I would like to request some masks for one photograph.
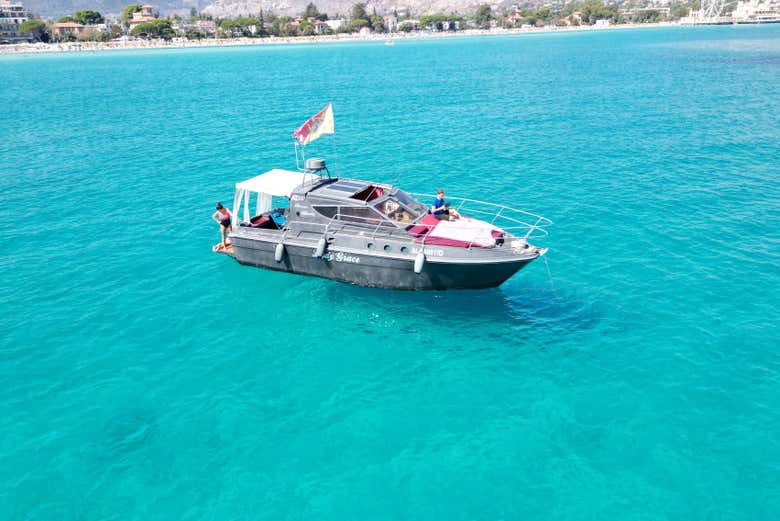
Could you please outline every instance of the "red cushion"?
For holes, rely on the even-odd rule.
[[[424,218],[420,220],[420,224],[430,225],[431,227],[435,227],[440,221],[438,218],[431,214],[427,214]]]
[[[433,245],[446,246],[467,248],[469,246],[469,242],[445,238],[437,237],[422,237],[415,239],[415,243],[421,243],[427,245]]]
[[[407,230],[410,234],[417,235],[421,235],[426,233],[432,229],[432,227],[418,224],[417,225],[413,225],[407,228]]]
[[[251,226],[256,228],[260,228],[261,227],[266,223],[272,219],[268,216],[262,216],[259,218],[256,217],[251,220]]]

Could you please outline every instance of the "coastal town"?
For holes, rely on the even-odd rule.
[[[651,24],[740,24],[780,22],[780,0],[748,0],[732,3],[716,0],[677,2],[670,0],[619,0],[615,1],[585,0],[565,3],[545,2],[532,7],[527,2],[502,9],[499,5],[481,4],[472,13],[414,13],[411,8],[398,6],[387,12],[380,12],[364,3],[356,3],[345,13],[324,13],[312,2],[297,17],[261,10],[256,13],[243,13],[233,17],[219,16],[192,8],[187,12],[161,13],[155,5],[135,3],[126,5],[120,13],[106,13],[85,9],[55,18],[46,19],[29,10],[19,0],[0,0],[0,53],[62,51],[95,49],[228,44],[283,43],[299,41],[409,37],[446,36],[458,34],[499,34],[508,32],[573,30],[647,26]]]

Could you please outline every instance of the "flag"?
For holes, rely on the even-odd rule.
[[[322,136],[324,134],[335,134],[333,111],[331,102],[324,109],[308,120],[303,124],[293,133],[293,137],[302,145],[306,145]]]

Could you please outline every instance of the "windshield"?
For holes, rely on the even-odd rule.
[[[415,218],[419,217],[427,212],[427,207],[423,204],[418,201],[402,190],[398,190],[394,195],[402,205],[409,209]]]
[[[400,225],[412,223],[426,211],[425,206],[413,199],[401,190],[376,205],[376,209],[392,221]]]

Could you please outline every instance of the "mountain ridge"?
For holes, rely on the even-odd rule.
[[[258,15],[261,11],[278,15],[297,16],[304,12],[310,0],[216,0],[211,2],[203,0],[151,0],[161,15],[186,14],[192,9],[217,17],[230,17],[242,15]],[[367,13],[389,14],[395,11],[409,13],[415,17],[434,13],[451,13],[466,14],[473,13],[481,2],[473,0],[402,0],[402,4],[393,0],[373,0],[365,3]],[[42,17],[55,19],[83,9],[92,9],[109,16],[118,17],[126,4],[131,3],[126,0],[22,0],[24,5],[34,14]],[[315,3],[320,12],[326,13],[333,18],[339,15],[347,17],[356,0],[322,0]],[[493,3],[493,8],[501,5]]]

